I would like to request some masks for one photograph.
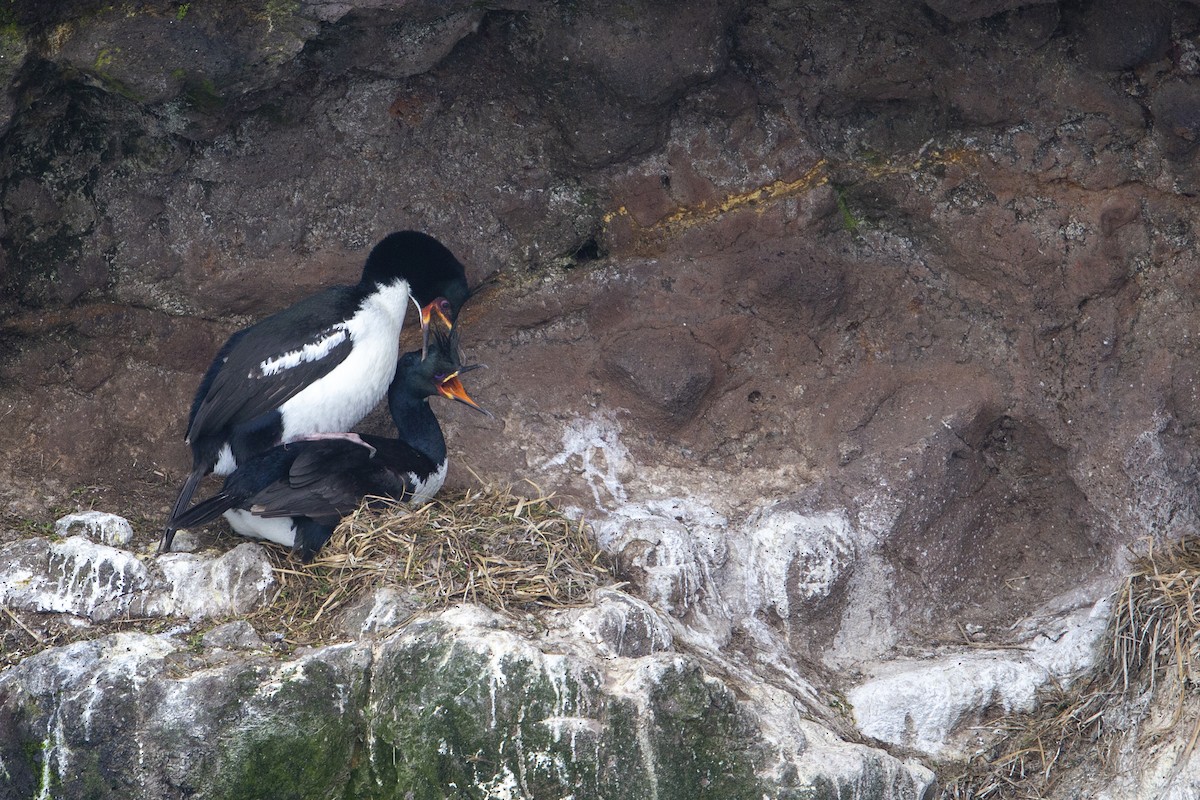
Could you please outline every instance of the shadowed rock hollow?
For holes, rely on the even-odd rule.
[[[463,260],[474,283],[496,275],[461,318],[466,356],[490,367],[470,374],[469,389],[496,419],[439,407],[453,457],[451,483],[531,481],[587,515],[636,594],[685,656],[624,652],[620,669],[645,669],[626,698],[582,689],[592,711],[565,715],[617,725],[623,713],[675,739],[629,743],[617,756],[638,763],[685,743],[716,753],[737,719],[764,742],[727,776],[754,796],[840,787],[856,797],[918,797],[931,780],[926,768],[986,744],[979,722],[1033,705],[1035,690],[1087,666],[1088,643],[1049,655],[1030,644],[1096,628],[1093,607],[1112,589],[1130,548],[1193,532],[1200,333],[1196,216],[1200,9],[1187,2],[749,2],[342,2],[43,4],[18,0],[0,12],[0,453],[3,540],[25,539],[64,513],[93,506],[131,519],[134,551],[148,551],[189,462],[182,439],[188,404],[204,369],[228,333],[322,286],[354,279],[370,246],[389,231],[415,227],[439,237]],[[416,648],[439,649],[429,632],[482,626],[456,618],[339,656],[355,705],[374,709],[361,675]],[[19,714],[22,741],[41,741],[55,712],[49,699],[18,703],[37,673],[28,660],[0,684],[0,714]],[[690,711],[643,700],[653,672],[710,692]],[[1062,781],[1089,796],[1125,786],[1086,767]],[[168,643],[138,640],[133,676],[167,655]],[[377,736],[382,717],[355,710],[345,736]],[[1200,787],[1200,769],[1184,754],[1174,786]],[[933,682],[968,647],[988,654]],[[97,774],[145,788],[115,760]],[[394,785],[431,787],[444,778],[415,771]],[[938,699],[946,686],[975,687],[974,700]],[[328,786],[359,786],[367,773],[335,773]],[[818,734],[777,710],[787,697]],[[508,776],[452,773],[493,789]],[[813,763],[837,763],[836,778],[813,778]],[[386,432],[388,417],[376,410],[362,429]],[[0,742],[1,767],[22,745]],[[195,775],[178,772],[170,787],[194,786]],[[613,789],[592,773],[573,784]],[[926,686],[905,706],[901,686]],[[230,549],[208,529],[200,542]]]

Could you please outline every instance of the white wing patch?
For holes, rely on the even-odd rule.
[[[277,357],[266,359],[259,364],[259,369],[262,377],[267,377],[297,366],[301,364],[316,361],[324,357],[336,347],[345,341],[349,335],[346,325],[344,323],[333,326],[331,333],[317,341],[311,342],[298,349],[287,352]]]

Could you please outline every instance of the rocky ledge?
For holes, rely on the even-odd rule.
[[[0,559],[0,588],[4,605],[31,619],[62,613],[83,627],[111,621],[116,614],[175,619],[173,627],[157,633],[117,632],[43,650],[0,674],[0,773],[5,779],[4,797],[381,798],[385,797],[598,798],[921,798],[934,779],[930,769],[866,745],[847,742],[816,721],[786,688],[754,681],[746,671],[675,646],[674,625],[651,605],[617,589],[602,589],[587,607],[516,617],[465,604],[413,616],[402,595],[381,589],[343,615],[338,643],[281,652],[243,619],[215,624],[204,620],[249,613],[264,604],[273,576],[259,545],[243,543],[221,556],[176,554],[145,567],[136,554],[74,536],[58,542],[29,538]]]

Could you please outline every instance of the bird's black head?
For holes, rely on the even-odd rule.
[[[469,291],[464,267],[446,247],[429,235],[415,231],[402,231],[388,235],[374,247],[368,257],[363,271],[362,282],[378,285],[389,283],[401,277],[408,282],[411,294],[419,306],[424,306],[437,297],[444,297],[450,304],[452,322],[469,296]]]
[[[430,302],[432,313],[429,321],[427,338],[424,349],[403,354],[398,363],[396,376],[389,390],[389,404],[393,409],[393,417],[404,399],[424,398],[437,394],[463,403],[490,416],[489,412],[477,405],[462,385],[458,375],[475,367],[462,366],[457,328],[442,311],[444,304],[440,302]]]

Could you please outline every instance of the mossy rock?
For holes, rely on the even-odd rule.
[[[752,742],[729,690],[677,655],[630,660],[638,687],[626,696],[606,690],[601,676],[590,666],[565,656],[543,653],[518,637],[497,633],[486,638],[456,636],[432,625],[386,650],[375,666],[370,715],[372,723],[367,757],[357,777],[354,796],[410,797],[416,800],[452,797],[577,798],[645,797],[670,798],[762,798],[764,790],[754,775]]]
[[[198,775],[199,796],[223,800],[315,800],[344,797],[364,728],[361,710],[367,691],[366,674],[355,669],[356,657],[327,662],[317,659],[304,660],[300,668],[281,675],[266,673],[261,669],[247,669],[227,683],[234,691],[225,699],[233,702],[222,715],[237,721],[220,732],[219,741],[211,753],[209,775]]]
[[[412,624],[385,639],[328,646],[285,660],[258,650],[236,653],[195,649],[169,636],[124,633],[45,651],[0,673],[0,785],[15,790],[2,797],[111,798],[195,797],[199,800],[281,800],[498,798],[533,800],[624,798],[686,800],[915,800],[922,788],[916,776],[881,751],[847,743],[801,718],[768,736],[753,708],[691,657],[669,651],[638,657],[600,657],[585,644],[465,606]]]

